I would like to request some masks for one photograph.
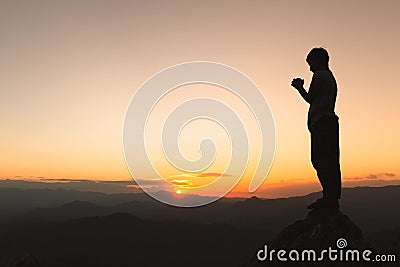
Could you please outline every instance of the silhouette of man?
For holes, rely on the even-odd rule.
[[[300,94],[305,101],[310,104],[309,108],[307,125],[311,135],[311,162],[317,173],[317,175],[323,189],[323,197],[308,206],[309,209],[329,209],[336,210],[340,207],[338,201],[341,195],[341,173],[339,159],[339,118],[334,112],[337,93],[337,86],[336,81],[329,67],[329,56],[327,51],[323,48],[313,48],[307,56],[306,61],[310,65],[310,70],[314,74],[308,92],[304,88],[304,80],[300,78],[296,78],[292,80],[291,84]]]

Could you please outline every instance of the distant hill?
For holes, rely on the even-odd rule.
[[[121,213],[116,213],[107,216],[99,217],[92,217],[62,222],[32,224],[11,231],[1,236],[0,241],[0,264],[4,265],[21,255],[32,254],[45,266],[51,267],[76,266],[117,266],[121,267],[130,266],[240,266],[244,259],[252,258],[255,250],[264,242],[264,233],[257,230],[241,229],[225,224],[203,224],[174,221],[157,221],[143,220],[133,215]]]
[[[169,206],[154,200],[145,194],[107,194],[91,192],[83,192],[67,190],[32,190],[4,189],[0,188],[0,200],[5,210],[9,204],[13,209],[14,213],[7,217],[3,214],[3,222],[18,221],[59,221],[79,218],[85,216],[102,216],[117,212],[129,213],[144,219],[159,220],[178,220],[201,223],[210,223],[217,222],[228,223],[238,227],[250,227],[263,229],[267,226],[273,235],[281,225],[289,224],[297,218],[301,218],[307,215],[306,205],[318,197],[320,193],[313,193],[306,196],[276,199],[262,199],[255,197],[248,199],[235,199],[231,201],[223,199],[203,207],[193,208],[180,208]],[[343,194],[341,202],[341,210],[352,218],[363,230],[367,234],[380,230],[384,227],[390,229],[400,225],[400,213],[394,212],[393,207],[394,203],[400,203],[400,186],[387,186],[383,187],[370,187],[348,188],[343,189]],[[17,215],[14,210],[21,210]]]
[[[231,199],[223,198],[206,206],[194,208],[181,208],[169,206],[153,199],[142,193],[109,194],[68,190],[0,188],[0,196],[1,212],[0,229],[0,266],[15,258],[25,255],[34,255],[34,259],[42,260],[49,266],[104,266],[133,266],[128,264],[133,259],[142,264],[134,266],[171,266],[162,264],[161,260],[176,266],[240,266],[239,262],[245,263],[262,244],[272,241],[283,228],[307,217],[306,205],[319,197],[321,193],[313,193],[305,196],[275,199],[262,199],[255,197],[247,199]],[[363,236],[376,247],[389,252],[393,249],[397,249],[396,240],[400,226],[400,214],[395,207],[400,201],[400,186],[376,187],[344,188],[341,201],[341,211],[363,232]],[[154,260],[152,252],[157,253],[162,256]],[[59,265],[60,260],[64,265]]]

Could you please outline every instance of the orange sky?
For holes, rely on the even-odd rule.
[[[343,176],[355,185],[370,181],[400,179],[400,143],[397,139],[400,131],[398,100],[400,93],[396,78],[400,70],[400,38],[398,34],[400,6],[399,1],[305,1],[299,6],[296,1],[254,1],[249,6],[242,1],[203,1],[196,3],[185,1],[66,1],[40,0],[33,2],[0,1],[0,120],[2,127],[0,133],[0,178],[35,177],[108,180],[125,180],[130,178],[124,159],[122,148],[122,128],[125,112],[132,96],[140,85],[150,76],[167,67],[189,61],[199,60],[220,62],[240,70],[256,83],[269,103],[276,125],[276,155],[269,176],[259,192],[266,192],[275,185],[295,191],[293,185],[317,180],[309,159],[309,136],[306,126],[307,106],[290,86],[291,79],[296,76],[304,77],[308,86],[311,76],[305,61],[306,53],[314,46],[325,46],[331,54],[331,66],[339,85],[337,108],[341,126],[341,159]],[[222,152],[226,147],[224,133],[217,127],[208,124],[197,126],[216,135]],[[244,178],[234,192],[246,191],[250,179]],[[196,157],[196,152],[191,145],[183,145],[188,157]],[[214,98],[223,93],[202,88],[200,94],[213,93]],[[171,97],[163,104],[165,109],[181,96]],[[221,151],[219,160],[222,167],[226,159]],[[194,136],[187,133],[187,144],[191,143]],[[251,160],[247,178],[256,162]],[[246,113],[232,98],[233,106]],[[157,142],[150,144],[157,152]],[[217,167],[208,172],[219,172]]]

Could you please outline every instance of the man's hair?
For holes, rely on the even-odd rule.
[[[312,49],[307,56],[306,60],[307,62],[311,61],[318,62],[325,65],[328,65],[329,60],[329,56],[327,50],[321,47],[316,47]]]

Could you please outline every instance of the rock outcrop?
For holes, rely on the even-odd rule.
[[[28,254],[18,258],[11,263],[6,266],[8,267],[41,267],[43,266],[37,258],[31,255]]]
[[[357,249],[360,253],[360,258],[362,252],[367,249],[371,250],[369,243],[365,240],[361,231],[358,226],[349,219],[350,218],[339,211],[310,211],[306,219],[297,221],[280,231],[271,244],[267,244],[259,255],[262,256],[268,255],[264,261],[260,261],[256,256],[245,266],[250,267],[273,266],[383,266],[379,264],[362,261],[352,261],[350,253],[347,261],[345,251]],[[338,251],[342,250],[342,260],[331,260],[326,253],[323,258],[321,255],[322,250],[328,250],[329,246],[333,250],[337,250],[336,254],[339,259],[340,255]],[[312,250],[316,252],[316,260],[301,260],[303,250]],[[279,250],[287,251],[283,257],[287,259],[286,261],[278,260],[277,255]],[[289,253],[294,250],[298,251],[300,260],[295,261],[297,254],[292,252],[292,258],[289,257]],[[271,261],[270,255],[272,250],[275,250]],[[308,252],[304,256],[308,258]],[[321,258],[324,260],[317,260]]]

